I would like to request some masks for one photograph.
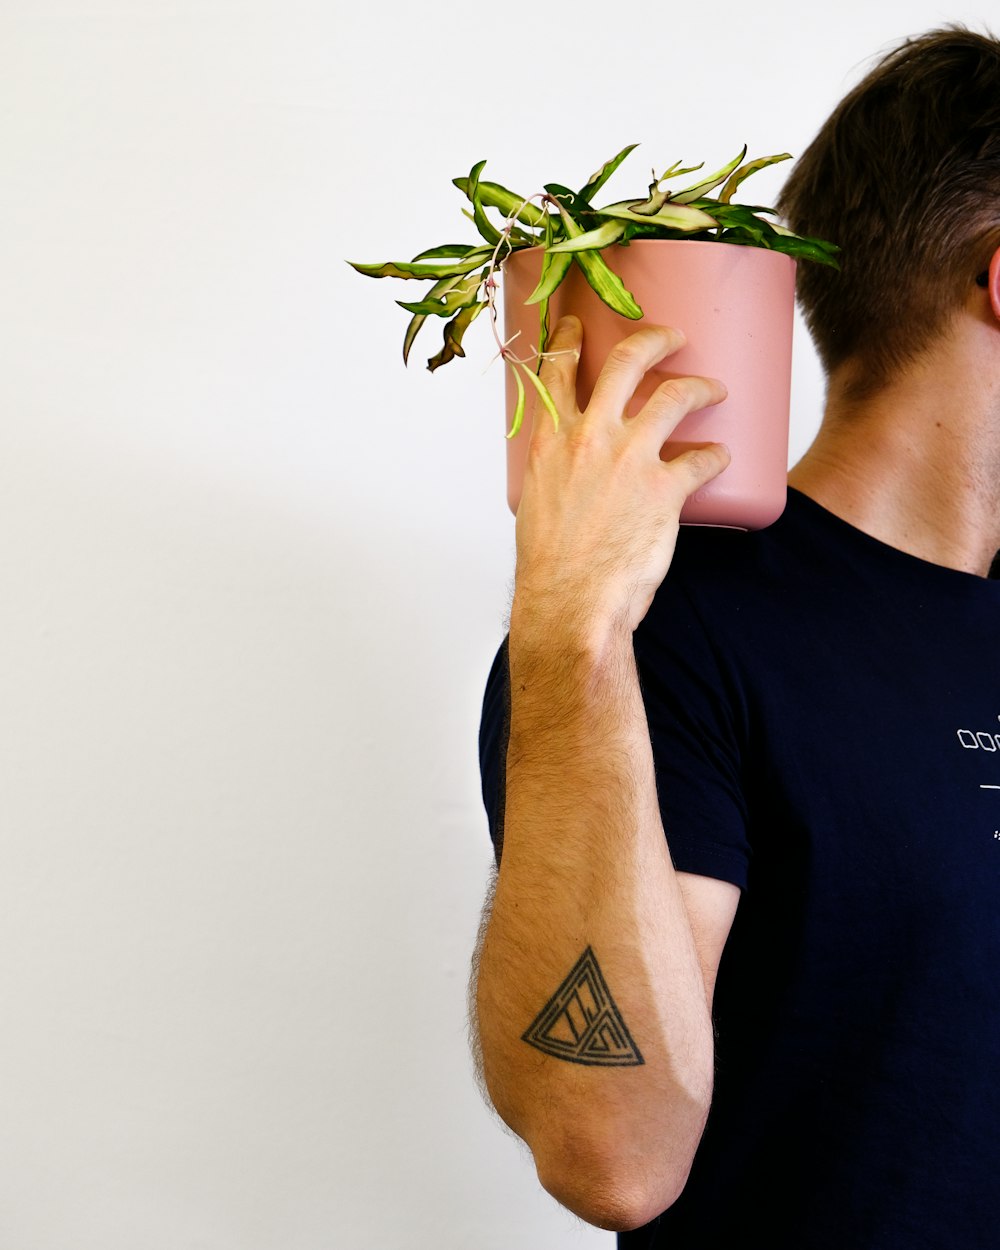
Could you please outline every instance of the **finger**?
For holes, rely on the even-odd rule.
[[[729,393],[721,380],[700,376],[688,376],[668,379],[659,385],[641,409],[632,420],[637,430],[648,429],[650,438],[657,440],[660,447],[686,415],[723,402]]]
[[[724,444],[713,443],[689,449],[665,463],[664,468],[670,471],[683,498],[687,499],[725,470],[731,462],[730,452]]]
[[[610,352],[595,385],[588,412],[611,413],[617,420],[625,411],[628,403],[646,372],[656,363],[683,346],[685,338],[682,332],[671,327],[649,325],[642,328],[619,342]]]
[[[549,392],[561,419],[576,413],[576,379],[583,333],[581,321],[575,316],[565,316],[557,322],[547,342],[538,374],[538,379]],[[542,427],[552,428],[553,424],[539,396],[536,392],[533,396],[533,432]]]

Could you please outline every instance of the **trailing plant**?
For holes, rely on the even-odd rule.
[[[791,157],[787,152],[746,162],[747,146],[723,167],[677,190],[662,185],[701,171],[702,165],[684,168],[677,161],[649,184],[646,195],[595,207],[593,199],[637,145],[631,143],[598,169],[577,192],[557,183],[546,184],[543,190],[525,198],[481,177],[486,161],[476,163],[467,177],[452,179],[472,206],[462,211],[478,228],[482,242],[445,244],[423,250],[409,262],[350,263],[361,275],[431,281],[422,299],[396,302],[412,315],[403,340],[403,361],[407,363],[416,335],[431,315],[445,319],[443,347],[426,362],[431,371],[464,354],[464,334],[484,309],[488,310],[500,355],[512,370],[519,396],[508,438],[516,434],[524,415],[526,379],[557,423],[556,407],[536,372],[547,350],[549,300],[574,263],[579,266],[596,294],[616,312],[631,320],[643,317],[642,309],[600,253],[612,245],[626,246],[636,239],[689,239],[759,247],[788,254],[794,258],[838,267],[835,243],[797,235],[769,217],[778,215],[773,208],[732,203],[734,192],[752,174]],[[540,280],[526,302],[540,306],[540,338],[528,357],[521,357],[496,332],[496,273],[511,252],[540,246],[544,249]],[[488,210],[500,215],[500,222],[490,218]],[[714,198],[707,193],[721,188]]]

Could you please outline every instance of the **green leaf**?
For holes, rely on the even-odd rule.
[[[455,357],[465,355],[462,345],[462,340],[467,329],[487,304],[477,303],[461,310],[453,320],[448,322],[444,328],[444,344],[440,352],[428,360],[427,369],[432,372]]]
[[[786,153],[759,158],[736,170],[730,175],[718,197],[721,203],[728,204],[737,187],[750,175],[764,168],[791,158],[791,154]],[[759,209],[756,211],[769,211]]]
[[[770,241],[759,231],[754,231],[741,226],[725,229],[718,237],[719,241],[735,245],[739,244],[753,246],[767,250],[770,246]]]
[[[517,397],[510,430],[506,436],[507,440],[513,438],[519,431],[522,424],[525,407],[525,392],[518,366],[512,362],[508,362],[508,366],[512,371],[517,389]]]
[[[616,312],[630,319],[637,320],[643,316],[643,311],[621,280],[609,267],[601,256],[594,252],[581,252],[574,256],[575,262],[580,265],[588,282],[601,299]]]
[[[592,230],[583,233],[574,238],[561,241],[547,249],[547,255],[560,255],[594,249],[601,249],[617,241],[624,233],[626,227],[623,221],[611,220]]]
[[[669,178],[674,177],[682,177],[689,173],[697,172],[704,167],[704,161],[693,167],[679,168],[681,162],[677,161],[663,173],[654,185],[655,186]]]
[[[484,278],[484,273],[476,273],[465,278],[454,280],[452,285],[439,297],[430,291],[422,301],[410,302],[396,300],[397,304],[413,314],[449,316],[475,301]]]
[[[411,259],[413,263],[435,257],[460,258],[469,256],[476,252],[481,252],[484,258],[490,254],[488,249],[484,249],[475,244],[445,244],[437,247],[429,248]]]
[[[660,239],[697,237],[685,232],[673,230],[655,224],[651,225],[639,224],[635,222],[625,222],[625,231],[620,242],[620,246],[628,246],[633,239],[655,238]]]
[[[744,205],[719,204],[711,212],[723,230],[739,228],[749,232],[759,246],[769,246],[767,240],[775,236],[775,228],[772,223],[756,215],[756,211]]]
[[[601,189],[629,154],[636,148],[639,144],[630,144],[623,149],[613,158],[602,165],[600,169],[590,176],[588,181],[578,194],[579,198],[589,202],[597,191]]]
[[[572,262],[562,258],[545,255],[543,259],[539,287],[551,280],[554,284],[552,289],[558,286]],[[537,299],[539,314],[539,340],[538,347],[539,357],[536,371],[541,368],[542,359],[541,355],[545,350],[548,340],[550,328],[549,321],[549,311],[550,303],[549,294],[544,294]],[[546,222],[545,235],[546,247],[551,245],[555,235],[555,225],[561,219],[550,214]],[[526,303],[534,303],[538,287]]]
[[[584,250],[573,255],[572,259],[581,267],[588,282],[601,299],[613,310],[630,319],[637,320],[643,316],[642,310],[620,279],[608,266],[599,253]],[[569,238],[577,238],[583,233],[557,194],[563,225]]]
[[[730,175],[740,164],[746,156],[747,148],[745,144],[740,153],[725,165],[707,178],[678,193],[671,195],[671,202],[682,205],[700,197],[713,188],[726,180]]]
[[[408,358],[417,334],[427,318],[427,314],[416,314],[411,318],[404,336],[403,349],[404,366],[408,363]],[[429,289],[425,296],[425,300],[430,300],[444,296],[458,285],[470,280],[462,276],[451,276],[438,281]]]
[[[556,234],[556,224],[560,221],[559,217],[550,214],[546,224],[545,237],[546,250],[543,256],[539,282],[525,301],[525,305],[540,304],[541,331],[543,339],[547,334],[548,299],[563,279],[571,264],[571,258],[553,255],[549,249]]]
[[[539,312],[539,339],[538,348],[539,356],[537,368],[540,369],[542,361],[542,354],[546,349],[550,330],[549,319],[549,298],[545,297],[538,302]]]
[[[500,242],[502,238],[500,231],[490,222],[485,213],[478,187],[480,174],[486,163],[485,159],[477,163],[472,169],[469,176],[468,196],[472,203],[474,221],[482,236],[486,241],[494,246]]]
[[[689,205],[678,205],[671,201],[666,202],[658,212],[652,215],[641,215],[634,212],[629,202],[623,201],[594,211],[599,215],[647,225],[652,224],[660,225],[676,230],[688,232],[715,228],[716,220],[702,210]]]
[[[557,183],[548,183],[544,189],[556,204],[559,212],[555,222],[555,231],[566,233],[566,219],[567,215],[582,229],[586,228],[582,223],[587,214],[594,211],[590,205],[569,188]]]
[[[835,253],[841,250],[838,245],[828,241],[807,236],[801,236],[797,234],[789,228],[777,223],[773,223],[772,228],[775,233],[790,239],[800,239],[816,246],[820,249]]]
[[[464,275],[481,266],[490,253],[483,251],[469,254],[467,258],[459,264],[449,261],[428,264],[397,262],[389,262],[378,264],[365,264],[347,261],[360,274],[376,278],[391,277],[411,279],[430,278],[436,279]]]
[[[508,218],[513,215],[524,224],[536,228],[544,227],[549,214],[521,196],[515,194],[499,184],[487,181],[480,181],[478,185],[480,200],[484,206],[497,208]],[[455,178],[452,183],[469,196],[470,178]]]
[[[651,183],[648,196],[647,200],[628,203],[627,207],[630,213],[640,216],[651,216],[659,212],[669,198],[668,192],[657,189],[657,183]]]
[[[722,220],[722,216],[726,213],[738,211],[747,211],[755,215],[764,214],[776,216],[778,210],[772,207],[759,205],[737,204],[728,204],[716,199],[706,198],[700,198],[689,203],[687,207],[699,208]]]
[[[539,283],[525,301],[525,304],[535,304],[548,299],[564,278],[572,262],[572,257],[561,254],[555,254],[553,250],[549,248],[544,255]]]
[[[796,259],[804,259],[827,265],[839,270],[840,265],[836,254],[841,250],[838,246],[827,241],[808,237],[798,236],[782,227],[774,227],[775,235],[769,242],[770,249],[785,253]]]
[[[408,358],[417,334],[427,319],[426,315],[416,315],[411,318],[404,336],[403,347],[403,355],[404,367],[408,362]]]
[[[668,200],[672,198],[669,191],[659,189],[661,183],[670,177],[682,176],[700,169],[702,165],[684,168],[679,168],[681,162],[677,161],[649,185],[647,199],[643,201],[626,202],[630,211],[641,216],[651,216],[656,214]]]
[[[524,368],[525,375],[532,383],[542,403],[551,416],[555,428],[558,429],[559,421],[559,415],[557,409],[550,393],[538,376],[531,369]]]
[[[576,209],[581,200],[577,193],[565,185],[552,182],[545,185],[544,190],[551,196],[559,201],[564,207],[568,207]]]

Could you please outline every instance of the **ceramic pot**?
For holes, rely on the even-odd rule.
[[[591,289],[580,267],[574,264],[550,300],[550,327],[567,312],[579,316],[585,329],[577,380],[577,404],[585,408],[609,350],[644,322],[674,326],[685,332],[686,345],[648,372],[627,410],[633,416],[660,382],[669,377],[700,374],[720,378],[729,390],[725,402],[684,418],[660,454],[664,460],[695,444],[722,442],[730,449],[731,463],[724,472],[688,500],[681,515],[682,523],[757,529],[772,523],[785,507],[788,446],[795,262],[784,254],[749,246],[689,240],[635,240],[630,245],[607,248],[601,254],[644,310],[644,321],[631,321],[608,308]],[[539,309],[523,303],[539,281],[543,251],[534,248],[511,253],[502,266],[505,339],[521,331],[513,347],[523,359],[538,345]],[[527,419],[518,435],[507,441],[508,504],[515,513],[521,494],[530,423]],[[506,382],[506,417],[509,430],[516,401],[516,386],[508,368]]]

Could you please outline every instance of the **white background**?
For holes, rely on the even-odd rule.
[[[986,9],[850,0],[817,10],[790,3],[663,6],[350,5],[306,0],[2,0],[0,33],[0,1250],[500,1250],[611,1245],[612,1236],[583,1227],[539,1191],[529,1159],[478,1100],[467,1052],[464,985],[491,854],[478,792],[476,737],[481,687],[504,625],[514,537],[503,494],[502,378],[484,317],[469,331],[467,359],[427,373],[439,326],[425,328],[406,371],[399,351],[414,285],[362,279],[344,261],[406,259],[430,244],[474,239],[450,180],[486,157],[486,175],[527,194],[549,180],[578,184],[625,143],[640,142],[623,195],[677,158],[719,166],[745,142],[754,155],[803,147],[873,54],[904,35],[959,18],[981,28]],[[822,407],[822,383],[809,342],[797,329],[793,453],[805,449]],[[772,201],[785,170],[756,178],[754,200]]]

